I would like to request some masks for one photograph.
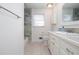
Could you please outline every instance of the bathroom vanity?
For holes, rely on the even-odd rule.
[[[78,55],[79,53],[79,34],[74,33],[60,32],[59,31],[55,32],[50,31],[48,32],[49,36],[48,43],[48,47],[52,55]]]
[[[55,6],[58,7],[57,12],[56,16],[55,14],[53,18],[55,18],[56,21],[57,19],[56,27],[57,25],[56,29],[57,27],[57,31],[55,30],[56,31],[53,30],[48,32],[48,37],[49,35],[48,40],[48,47],[51,53],[51,54],[56,55],[78,55],[79,53],[79,34],[76,33],[79,33],[79,6],[78,8],[79,4],[79,3],[75,4],[77,3],[63,3],[65,4],[57,5]],[[72,33],[69,33],[70,32]]]

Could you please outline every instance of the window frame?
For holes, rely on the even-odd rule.
[[[45,25],[45,15],[44,14],[40,14],[36,13],[38,14],[33,14],[32,13],[32,18],[33,16],[34,15],[43,15],[44,21],[44,25],[42,26],[37,26],[39,25],[35,26],[34,24],[34,22],[33,18],[32,19],[32,25],[33,27],[44,27]]]

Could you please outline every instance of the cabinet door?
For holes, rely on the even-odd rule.
[[[70,55],[74,55],[79,54],[79,47],[75,46],[72,44],[66,41],[62,40],[61,39],[61,42],[60,47],[62,52],[63,50],[65,54]],[[62,54],[62,53],[61,52],[61,54]]]
[[[54,39],[54,45],[53,54],[58,55],[59,55],[59,41],[58,37],[54,36],[53,37],[52,39]]]
[[[51,39],[49,39],[49,45],[48,46],[51,53],[52,55],[53,53],[54,45],[52,41],[51,43]]]
[[[50,37],[49,42],[49,48],[52,54],[55,55],[59,54],[59,50],[57,40],[57,38],[52,35],[48,36]]]

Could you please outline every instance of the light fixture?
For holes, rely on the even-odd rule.
[[[48,3],[47,6],[48,7],[50,8],[54,5],[52,3]]]

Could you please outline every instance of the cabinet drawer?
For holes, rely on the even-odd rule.
[[[52,47],[53,48],[56,44],[57,46],[56,42],[51,39],[48,40],[48,45]]]
[[[66,41],[62,40],[61,41],[60,46],[60,50],[65,52],[65,54],[70,55],[74,55],[79,54],[79,47],[75,46],[72,44]]]
[[[54,55],[58,54],[58,49],[57,45],[56,45],[52,43],[50,43],[49,46],[50,52]]]
[[[56,41],[56,37],[55,39],[52,35],[48,41],[48,45],[50,50],[53,55],[59,54],[58,53],[58,43]]]
[[[67,55],[67,53],[62,49],[59,51],[60,55]]]
[[[52,38],[51,36],[49,40],[52,45],[58,45],[58,44],[55,37],[52,36]]]
[[[55,42],[57,39],[55,36],[51,35],[50,35],[49,38],[53,40],[52,41],[54,40]]]

